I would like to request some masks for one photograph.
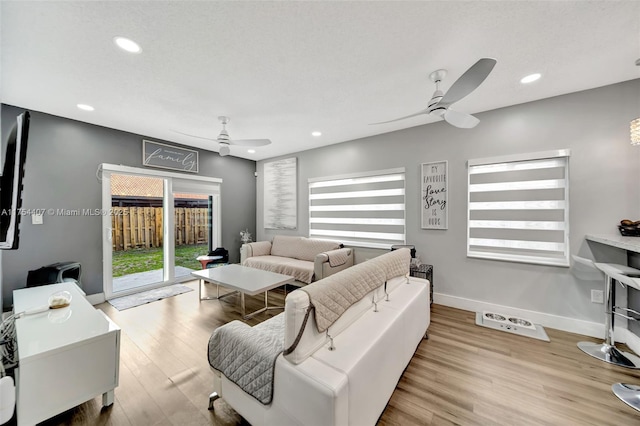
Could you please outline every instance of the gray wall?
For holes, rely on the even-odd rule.
[[[406,167],[406,194],[407,244],[414,244],[422,261],[434,265],[434,287],[436,293],[599,323],[603,323],[603,305],[590,303],[590,289],[604,289],[600,281],[583,281],[575,277],[572,269],[466,258],[467,160],[478,158],[570,148],[571,152],[570,165],[570,237],[571,253],[593,258],[595,250],[601,262],[604,256],[626,262],[624,254],[587,244],[584,238],[586,233],[617,234],[616,226],[622,218],[640,219],[640,192],[638,188],[640,165],[640,149],[629,144],[629,122],[640,115],[640,79],[610,86],[477,114],[482,122],[473,130],[464,130],[439,122],[290,155],[298,158],[298,230],[288,232],[263,229],[263,211],[262,173],[264,161],[258,162],[257,235],[260,240],[269,239],[276,234],[308,235],[308,178],[399,167]],[[424,230],[420,228],[420,163],[449,160],[449,230]],[[372,254],[358,250],[355,261],[362,261]]]
[[[101,208],[101,186],[95,176],[99,163],[110,163],[142,168],[142,136],[32,111],[23,196],[23,208],[62,208],[66,209]],[[2,258],[3,268],[3,295],[5,305],[12,303],[11,290],[24,287],[28,271],[53,262],[72,260],[82,263],[82,283],[87,294],[102,293],[102,257],[101,216],[77,217],[51,216],[45,215],[43,225],[32,225],[30,216],[23,217],[20,235],[20,248],[14,251],[4,251]],[[229,250],[231,262],[239,262],[240,230],[247,228],[255,235],[256,207],[255,162],[229,156],[223,158],[213,151],[200,151],[200,175],[222,178],[222,245]],[[4,144],[16,116],[24,110],[2,104],[2,140]]]

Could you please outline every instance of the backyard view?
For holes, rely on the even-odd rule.
[[[202,269],[196,257],[208,254],[211,231],[211,202],[209,194],[187,192],[191,188],[179,182],[173,182],[173,187],[179,187],[187,191],[172,191],[173,206],[170,218],[165,215],[165,207],[164,182],[163,178],[115,174],[110,177],[111,191],[111,202],[113,213],[111,220],[112,272],[112,292],[116,293],[158,284],[173,279],[185,279],[194,270]],[[164,250],[167,245],[175,250],[175,261],[171,263],[164,256]],[[171,241],[164,241],[168,234],[167,225],[172,229]]]
[[[163,265],[163,249],[161,247],[146,249],[136,249],[125,251],[117,251],[113,252],[113,278],[135,273],[158,269],[162,269]],[[177,246],[175,249],[175,265],[195,270],[201,269],[201,263],[195,259],[201,255],[205,255],[209,252],[206,244],[200,244],[198,245],[189,245]]]

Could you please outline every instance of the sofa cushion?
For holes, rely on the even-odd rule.
[[[271,254],[271,242],[267,241],[257,242],[247,244],[251,250],[249,254],[251,256],[262,256]]]
[[[274,236],[271,251],[272,255],[292,258],[309,261],[313,262],[316,255],[323,252],[340,248],[340,243],[333,241],[329,241],[296,236]]]
[[[243,266],[255,268],[286,275],[292,276],[297,280],[306,283],[311,283],[314,272],[314,263],[289,257],[269,255],[270,256],[264,256],[250,257],[244,261]]]

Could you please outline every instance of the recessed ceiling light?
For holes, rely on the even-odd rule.
[[[319,131],[313,131],[311,134],[312,136],[317,137],[321,136],[323,134]]]
[[[135,42],[127,38],[123,37],[114,37],[114,43],[120,48],[128,52],[133,53],[140,53],[142,50],[140,46]]]
[[[78,108],[85,111],[94,111],[95,108],[89,105],[85,104],[77,104],[77,108]]]
[[[249,149],[247,152],[252,154],[256,152],[254,149]]]
[[[530,83],[536,81],[541,78],[541,74],[539,73],[535,73],[526,76],[521,79],[520,82],[524,84]]]

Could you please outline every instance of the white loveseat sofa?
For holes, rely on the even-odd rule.
[[[253,327],[236,320],[215,330],[209,342],[209,362],[219,367],[215,360],[232,359],[236,369],[220,371],[214,368],[214,392],[210,399],[210,409],[215,399],[221,397],[253,426],[268,425],[374,425],[386,406],[401,376],[426,332],[430,322],[429,281],[409,276],[409,249],[400,249],[372,259],[290,293],[287,297],[284,312]],[[265,383],[265,373],[246,380],[247,373],[257,369],[261,352],[271,350],[279,344],[275,357],[266,363],[274,380]],[[329,296],[329,306],[336,289],[347,299],[369,288],[373,288],[355,301],[345,310],[331,306],[325,311],[323,296]],[[242,389],[257,382],[265,389],[271,390],[271,396],[248,392]],[[238,337],[235,347],[225,340],[225,336]]]
[[[353,265],[353,250],[349,248],[343,248],[339,242],[308,238],[299,236],[274,236],[272,242],[264,241],[245,244],[241,245],[241,265],[283,274],[295,277],[298,285],[304,285],[336,273]]]

